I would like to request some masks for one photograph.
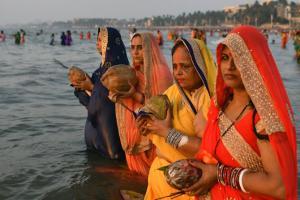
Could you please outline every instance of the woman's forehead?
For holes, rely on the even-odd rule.
[[[142,42],[142,39],[140,35],[136,35],[132,38],[131,42]]]
[[[224,53],[231,54],[231,50],[225,45],[223,45],[221,51],[221,53]]]

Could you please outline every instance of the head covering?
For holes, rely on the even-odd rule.
[[[119,64],[123,64],[128,65],[129,62],[126,55],[126,50],[121,38],[120,33],[116,29],[108,27],[100,28],[100,33],[99,37],[101,37],[103,52],[102,57],[102,61],[99,68],[94,72],[92,76],[92,80],[94,87],[87,106],[88,112],[88,118],[85,130],[86,136],[86,141],[92,145],[95,145],[97,150],[106,157],[113,158],[118,158],[124,155],[120,142],[116,119],[115,109],[115,105],[108,97],[109,93],[107,89],[100,80],[102,76],[110,66]]]
[[[224,40],[217,48],[217,61],[219,66],[221,62],[221,56],[223,45],[227,46],[231,52],[236,66],[240,72],[242,80],[246,90],[252,101],[263,123],[266,132],[269,136],[273,149],[277,156],[286,190],[286,199],[292,199],[296,198],[297,192],[297,179],[296,146],[296,135],[293,116],[293,111],[279,72],[266,40],[259,30],[250,26],[241,26],[232,30]],[[216,88],[215,103],[218,107],[222,107],[231,91],[225,84],[219,67],[216,81]],[[273,134],[279,132],[285,134]]]
[[[146,99],[149,98],[155,94],[159,94],[163,92],[172,84],[173,80],[172,75],[168,67],[165,57],[161,51],[156,39],[151,32],[147,32],[143,33],[135,33],[131,40],[136,36],[140,36],[142,39],[143,56],[144,64],[143,71],[145,82],[144,92]]]
[[[190,57],[192,61],[194,67],[209,95],[212,97],[214,92],[216,72],[216,68],[212,55],[210,51],[202,40],[194,39],[188,39],[180,38],[178,39],[177,39],[174,46],[172,50],[172,55],[174,54],[176,47],[179,43],[182,43],[187,50]],[[186,102],[189,106],[192,111],[196,114],[197,110],[188,97],[183,88],[180,87],[178,83],[176,83]]]
[[[126,53],[126,49],[124,44],[121,38],[119,31],[114,28],[110,27],[101,27],[100,29],[100,33],[102,48],[102,62],[101,66],[108,68],[114,65],[122,64],[129,65],[129,62]],[[99,28],[98,30],[98,35],[99,33]]]
[[[145,176],[147,176],[151,164],[156,154],[152,144],[148,138],[140,134],[137,128],[135,119],[132,113],[119,104],[116,104],[116,114],[122,146],[126,154],[126,158],[129,169]],[[135,69],[139,81],[136,87],[137,90],[145,95],[145,99],[146,101],[152,96],[160,94],[168,88],[172,83],[172,76],[164,57],[159,48],[154,36],[150,33],[138,33],[133,36],[139,35],[142,39],[142,44],[144,59],[144,71],[142,72],[137,69]],[[128,97],[122,101],[124,105],[131,110],[135,110],[142,106],[142,105]]]
[[[190,56],[194,66],[199,76],[203,80],[206,82],[206,87],[205,84],[191,94],[187,92],[185,93],[183,89],[176,83],[169,87],[164,94],[167,95],[171,103],[172,121],[173,128],[174,128],[185,135],[192,137],[198,137],[194,127],[195,114],[198,112],[202,112],[205,117],[207,114],[211,99],[209,91],[213,91],[214,85],[214,81],[216,74],[216,67],[210,52],[203,41],[195,39],[188,40],[181,38],[176,41],[172,51],[172,55],[181,42],[187,50]],[[173,148],[170,144],[166,143],[165,138],[157,135],[158,134],[150,134],[149,136],[161,155],[154,160],[151,166],[148,178],[148,185],[145,199],[156,199],[167,196],[178,191],[167,184],[164,174],[157,169],[168,165],[173,162],[183,159],[188,159],[187,154],[184,154],[177,149]],[[194,197],[190,197],[187,195],[182,195],[177,199],[194,199]],[[195,112],[192,111],[191,107],[195,108]]]

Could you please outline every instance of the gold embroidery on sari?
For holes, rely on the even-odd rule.
[[[151,89],[152,85],[151,87],[152,70],[153,67],[152,62],[151,46],[150,41],[151,43],[151,37],[150,33],[143,33],[141,34],[142,40],[144,63],[144,67],[145,85],[145,98],[147,99],[151,97]]]
[[[117,123],[119,134],[120,139],[122,147],[125,152],[128,151],[128,146],[126,134],[126,128],[125,123],[119,123],[121,122],[125,122],[125,109],[120,104],[116,104],[115,107],[116,113]]]
[[[108,43],[108,32],[107,28],[103,27],[100,30],[101,43],[102,47],[102,64],[106,63],[105,62],[106,56],[105,57]]]
[[[221,137],[222,142],[228,151],[233,157],[242,167],[251,169],[257,171],[263,171],[263,167],[261,159],[257,154],[251,147],[238,132],[235,127],[236,126],[232,126],[222,138]],[[222,114],[219,118],[219,122],[218,123],[220,130],[221,133],[225,132],[226,130],[232,123],[225,115],[226,114]]]
[[[200,68],[204,73],[203,73],[205,77],[206,81],[207,79],[207,70],[205,66],[204,60],[201,53],[200,49],[196,41],[194,40],[188,40],[189,44],[191,45],[193,50],[194,56],[197,63]],[[190,58],[191,56],[189,52]],[[197,59],[195,58],[199,58],[200,59]]]
[[[261,76],[254,61],[250,52],[242,38],[236,33],[231,33],[226,38],[223,43],[229,48],[232,53],[235,63],[237,67],[240,71],[243,82],[247,92],[249,95],[256,109],[259,114],[265,125],[266,131],[267,134],[271,134],[277,132],[284,132],[284,127],[282,124],[271,100],[271,98],[265,86]]]

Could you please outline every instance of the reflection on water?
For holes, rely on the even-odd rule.
[[[146,186],[146,180],[127,171],[126,164],[102,159],[95,153],[86,153],[83,134],[86,114],[86,109],[79,105],[78,100],[74,97],[72,88],[68,85],[67,76],[67,71],[53,62],[54,57],[68,65],[76,65],[91,73],[99,66],[100,58],[95,49],[95,35],[92,41],[78,41],[79,36],[73,33],[74,45],[70,47],[49,46],[50,33],[37,36],[32,32],[28,31],[27,43],[23,46],[14,46],[13,41],[9,36],[6,43],[0,43],[0,111],[0,199],[102,199],[120,199],[119,189],[129,189],[144,193]],[[300,109],[300,67],[293,58],[293,49],[291,41],[284,51],[279,46],[279,36],[275,44],[270,46],[277,63],[292,103],[296,115],[297,133],[299,135]],[[172,42],[166,42],[163,51],[170,65],[171,63],[170,50],[172,46]],[[215,46],[221,38],[215,37],[208,37],[209,47],[215,55]],[[122,33],[125,45],[129,51],[128,31],[124,30]],[[56,39],[60,38],[58,33]],[[299,137],[297,143],[299,147]]]

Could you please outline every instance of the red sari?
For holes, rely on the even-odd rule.
[[[286,199],[297,199],[297,170],[296,147],[296,133],[293,121],[293,114],[290,103],[275,62],[270,51],[265,38],[257,29],[249,26],[241,26],[233,30],[217,48],[217,62],[220,67],[222,45],[226,45],[231,51],[235,63],[241,74],[244,86],[258,112],[254,120],[257,130],[264,130],[269,136],[271,146],[277,157],[286,192]],[[216,95],[213,100],[208,115],[208,123],[202,141],[201,147],[196,158],[203,160],[203,151],[213,155],[221,163],[229,166],[247,168],[261,172],[263,168],[257,143],[257,139],[252,126],[252,119],[253,111],[250,111],[231,128],[224,136],[220,138],[220,134],[230,126],[231,122],[224,114],[220,114],[220,108],[222,108],[232,90],[225,85],[219,67],[216,84]],[[271,197],[250,193],[246,193],[218,183],[211,188],[210,195],[211,199],[248,199],[251,197],[255,199],[272,199]]]

